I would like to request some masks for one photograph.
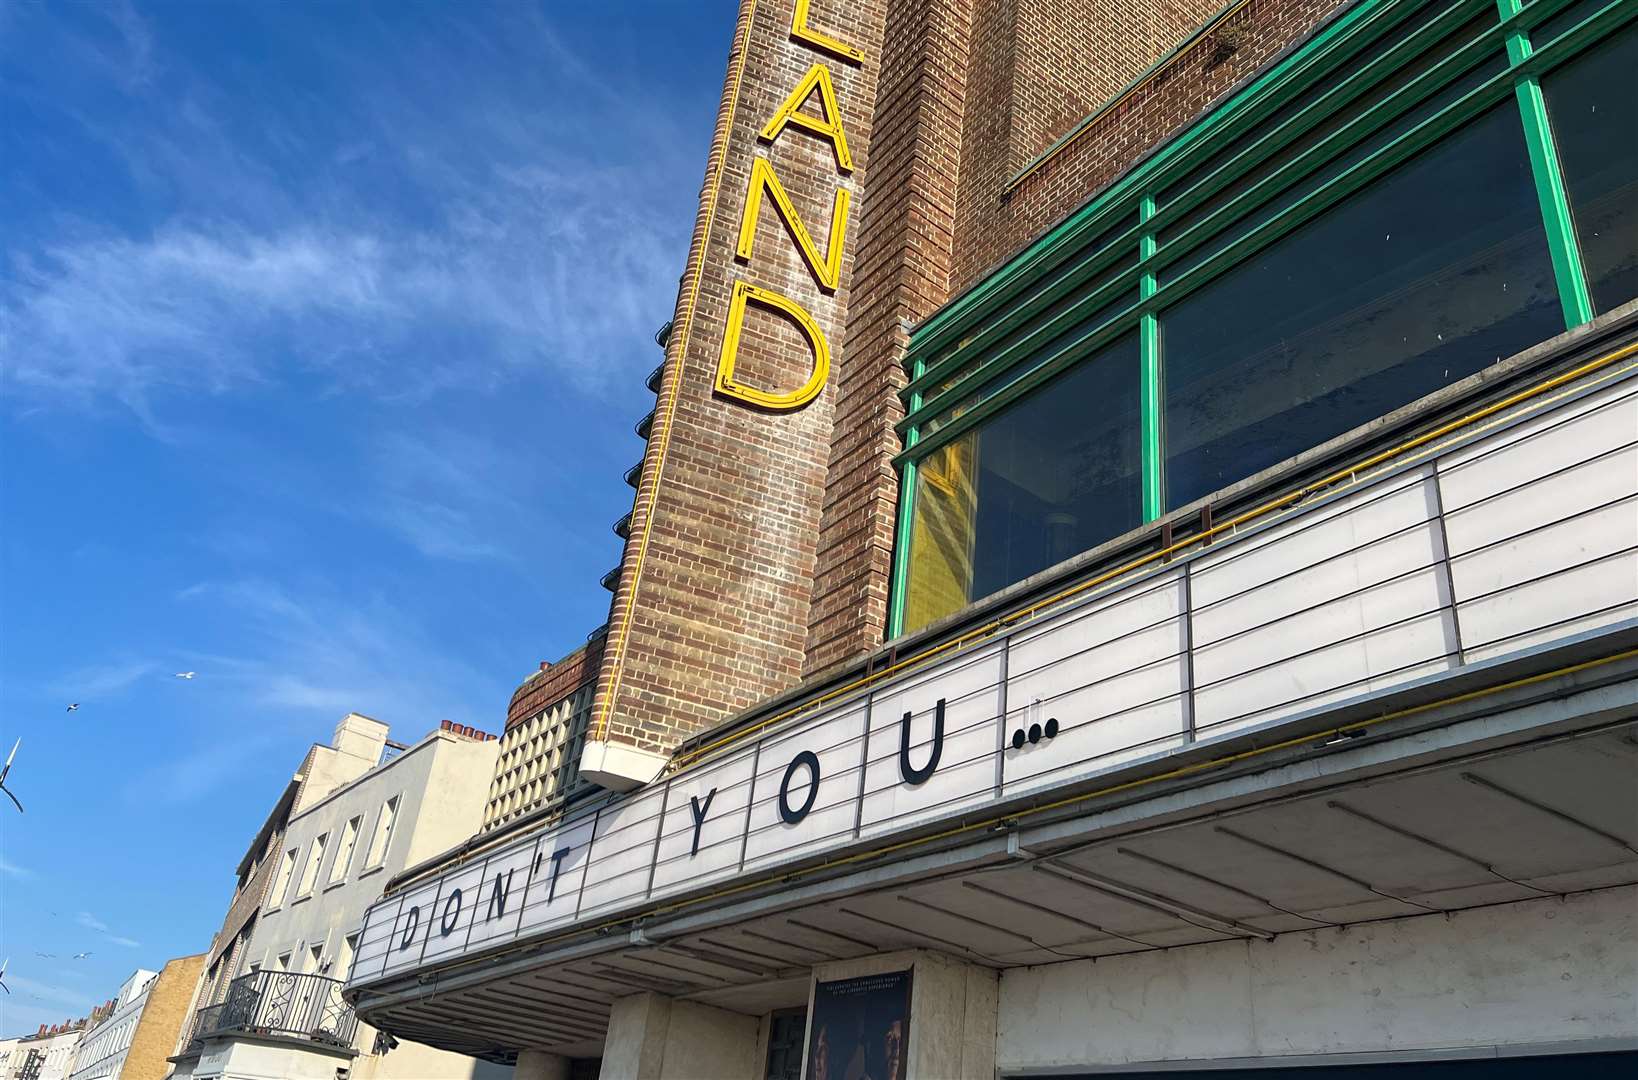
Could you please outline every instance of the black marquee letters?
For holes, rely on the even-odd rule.
[[[551,902],[555,896],[555,892],[562,861],[572,850],[572,846],[555,850],[550,857],[552,864],[552,871],[549,883],[547,902]]]
[[[498,871],[495,879],[487,918],[494,918],[504,914],[512,877],[515,870],[509,869],[506,874],[504,880]]]
[[[406,923],[400,946],[400,951],[406,950],[412,945],[415,933],[418,928],[419,916],[419,905],[411,907],[407,913]]]
[[[780,784],[778,806],[781,818],[785,823],[793,825],[800,823],[808,814],[816,800],[821,776],[820,764],[815,752],[804,750],[797,754],[788,767]],[[805,801],[799,809],[793,810],[789,803],[789,786],[798,768],[804,766],[810,771],[811,781]]]
[[[690,800],[694,824],[690,855],[696,856],[699,848],[702,826],[717,789],[713,787],[707,794],[703,804],[699,800],[697,796],[690,795]]]
[[[900,733],[899,766],[902,779],[912,785],[919,785],[930,779],[939,764],[942,752],[946,701],[942,698],[936,702],[934,714],[934,730],[930,755],[926,764],[920,768],[914,768],[910,762],[911,728],[912,712],[907,711],[902,715]]]
[[[443,916],[441,922],[441,936],[447,937],[453,930],[458,922],[462,905],[462,891],[458,888],[454,888],[445,903]],[[453,904],[453,913],[450,909]]]

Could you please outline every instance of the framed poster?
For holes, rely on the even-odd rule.
[[[907,1051],[910,1004],[911,972],[903,971],[817,984],[815,988],[806,1080],[905,1080],[907,1072]]]

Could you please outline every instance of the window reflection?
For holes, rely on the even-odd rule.
[[[904,626],[911,630],[1137,526],[1141,519],[1139,448],[1139,369],[1136,336],[1129,334],[969,432],[931,453],[918,464],[915,520],[912,534]]]
[[[1507,106],[1492,110],[1430,150],[1161,314],[1167,505],[1179,507],[1374,419],[1564,329],[1517,110]]]
[[[1632,87],[1632,72],[1638,69],[1638,29],[1631,28],[1544,78],[1543,86],[1595,312],[1604,312],[1638,296],[1638,94]]]

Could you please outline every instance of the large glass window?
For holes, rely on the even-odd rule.
[[[915,522],[911,541],[905,627],[912,630],[1137,526],[1141,521],[1138,339],[1129,334],[924,458],[918,465]]]
[[[1632,73],[1638,70],[1638,28],[1630,28],[1547,76],[1542,82],[1595,312],[1607,311],[1638,296],[1638,92],[1633,88]]]
[[[1562,330],[1562,317],[1517,110],[1509,105],[1492,111],[1160,315],[1167,506],[1179,507],[1365,423]]]

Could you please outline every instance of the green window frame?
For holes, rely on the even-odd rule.
[[[1135,327],[1139,343],[1143,521],[1150,524],[1166,513],[1159,318],[1162,311],[1510,97],[1518,111],[1566,329],[1588,322],[1594,312],[1541,85],[1542,77],[1638,18],[1638,3],[1626,0],[1361,0],[1240,91],[1161,146],[1149,159],[914,330],[904,362],[909,381],[900,394],[907,413],[898,426],[900,491],[887,637],[903,634],[918,462]],[[1283,207],[1273,193],[1407,119],[1411,123]],[[1384,78],[1421,59],[1426,65],[1379,100],[1368,100]],[[1480,20],[1484,29],[1463,43],[1449,47],[1449,37]],[[1323,126],[1357,101],[1365,106],[1328,130]],[[1533,41],[1532,30],[1549,24],[1551,41]],[[1447,53],[1428,52],[1443,40]]]

